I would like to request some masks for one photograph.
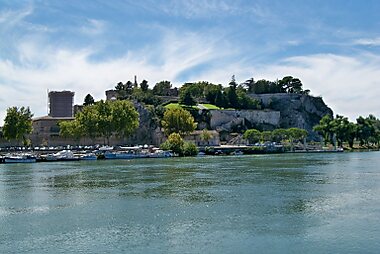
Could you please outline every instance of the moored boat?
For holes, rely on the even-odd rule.
[[[10,155],[6,155],[4,158],[4,162],[7,163],[35,163],[36,161],[36,156],[29,154],[12,154]]]
[[[97,160],[97,156],[93,153],[88,153],[80,155],[79,156],[80,160]]]
[[[148,156],[151,158],[164,158],[173,157],[173,155],[171,151],[167,151],[161,150],[160,149],[155,151]]]
[[[74,153],[70,150],[63,150],[61,151],[56,153],[52,155],[53,160],[64,161],[76,161],[80,159],[79,157],[74,155]]]

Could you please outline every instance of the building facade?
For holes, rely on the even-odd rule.
[[[68,91],[52,91],[48,93],[49,101],[49,116],[54,117],[73,117],[73,106],[74,92]]]

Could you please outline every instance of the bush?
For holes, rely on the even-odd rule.
[[[198,153],[199,152],[197,146],[193,143],[189,142],[185,142],[183,146],[183,152],[184,156],[196,156]]]
[[[198,149],[195,144],[194,144],[190,142],[184,142],[180,135],[177,133],[172,133],[165,142],[161,144],[160,148],[164,150],[170,150],[180,156],[194,156],[198,154]]]
[[[183,156],[183,150],[184,142],[180,135],[177,133],[171,133],[168,138],[165,142],[160,145],[161,149],[166,150],[170,150],[179,155],[179,156]]]

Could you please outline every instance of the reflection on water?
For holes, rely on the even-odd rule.
[[[370,252],[379,248],[379,236],[380,224],[376,219],[380,210],[380,184],[379,153],[347,154],[294,154],[224,157],[179,158],[148,160],[49,163],[18,165],[0,165],[0,224],[2,228],[0,232],[0,252],[54,252],[58,249],[64,252],[85,252],[180,253],[184,252],[207,253],[247,253],[268,251],[277,252],[346,252],[353,248]]]

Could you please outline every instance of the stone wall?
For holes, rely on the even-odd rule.
[[[221,131],[222,130],[231,131],[235,126],[242,125],[240,126],[255,125],[267,125],[271,126],[275,128],[279,126],[280,118],[280,111],[252,110],[211,110],[210,113],[211,113],[210,126],[213,129]]]

